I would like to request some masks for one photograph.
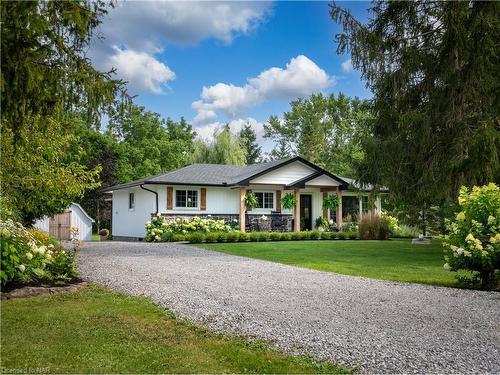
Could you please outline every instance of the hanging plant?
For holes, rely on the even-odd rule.
[[[323,208],[332,209],[334,209],[338,208],[339,204],[339,199],[337,195],[328,195],[323,201]]]
[[[256,195],[252,192],[247,192],[244,198],[244,200],[246,207],[248,210],[252,210],[254,208],[258,207],[258,200]]]
[[[285,209],[291,209],[296,206],[297,202],[297,200],[293,193],[288,193],[284,195],[281,200],[282,206]]]

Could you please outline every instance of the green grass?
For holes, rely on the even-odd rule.
[[[89,285],[73,293],[1,301],[1,369],[48,368],[51,373],[217,373],[346,373],[346,370],[326,362],[317,362],[308,357],[292,357],[272,349],[262,342],[251,342],[243,338],[218,335],[175,318],[172,314],[144,298],[130,297],[93,285]]]
[[[355,240],[329,240],[325,241],[302,241],[227,243],[205,244],[197,245],[206,249],[218,251],[236,255],[272,261],[290,265],[324,271],[379,279],[430,284],[446,286],[456,286],[456,281],[452,273],[443,269],[443,249],[440,241],[436,240],[430,245],[412,245],[410,240],[367,241]]]
[[[100,241],[100,237],[99,234],[95,233],[93,233],[92,236],[92,241]]]

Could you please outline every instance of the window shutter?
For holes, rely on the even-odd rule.
[[[167,187],[167,208],[168,210],[172,210],[173,208],[173,187]]]
[[[276,190],[275,195],[276,202],[275,205],[275,210],[279,212],[281,212],[281,190]]]
[[[201,199],[200,210],[206,210],[206,188],[202,188],[200,189],[201,193]]]

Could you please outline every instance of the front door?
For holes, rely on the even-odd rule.
[[[304,195],[300,195],[300,212],[301,226],[301,230],[312,230],[312,195],[306,194]]]

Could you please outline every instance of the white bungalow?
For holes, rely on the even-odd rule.
[[[313,230],[315,218],[322,217],[335,221],[339,228],[347,217],[354,217],[368,210],[368,196],[370,188],[362,190],[355,188],[353,180],[336,176],[329,172],[300,157],[293,158],[246,166],[238,166],[211,164],[192,164],[173,171],[108,188],[102,191],[112,194],[112,233],[114,239],[142,239],[145,234],[145,223],[155,214],[173,218],[209,217],[238,222],[241,231],[258,229],[259,218],[264,215],[270,219],[268,230]],[[341,200],[337,210],[323,209],[323,201],[329,194],[337,194]],[[297,199],[295,210],[282,209],[281,198],[286,193],[293,193]],[[247,212],[244,202],[245,194],[250,191],[256,194],[259,206]],[[375,210],[381,212],[380,196],[376,199]]]

